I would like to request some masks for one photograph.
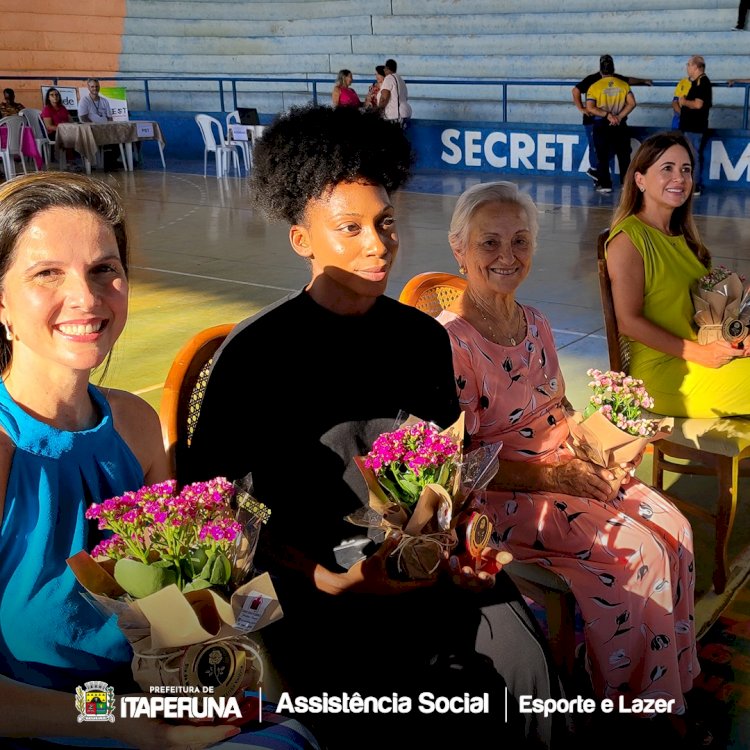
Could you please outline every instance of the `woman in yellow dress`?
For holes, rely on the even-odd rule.
[[[631,339],[630,374],[643,380],[655,402],[654,411],[672,416],[705,418],[750,414],[750,348],[736,348],[723,340],[699,345],[693,321],[694,309],[690,290],[711,268],[711,255],[702,242],[692,216],[693,156],[688,143],[679,132],[655,134],[644,141],[629,167],[607,246],[607,267],[611,282],[614,305],[620,332]]]

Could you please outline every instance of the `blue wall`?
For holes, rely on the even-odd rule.
[[[483,123],[423,120],[413,120],[407,132],[417,154],[417,169],[424,170],[456,171],[493,175],[529,174],[583,178],[589,166],[586,136],[582,126],[529,124],[509,124],[494,126]],[[750,143],[746,130],[716,130],[706,147],[704,183],[746,189],[750,188]],[[203,143],[192,113],[145,112],[130,112],[131,119],[155,120],[159,122],[167,144],[166,157],[203,160]],[[659,128],[633,128],[632,133],[634,151],[640,141]],[[224,123],[225,113],[209,113]],[[270,122],[270,116],[260,116],[263,124]],[[144,147],[156,149],[156,145],[145,143]]]

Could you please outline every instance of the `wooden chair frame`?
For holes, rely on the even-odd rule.
[[[575,642],[575,598],[566,583],[552,571],[535,564],[512,562],[505,569],[523,595],[542,605],[546,612],[550,649],[557,666],[566,674],[570,675],[573,669]],[[438,272],[425,272],[417,275],[407,282],[398,298],[401,302],[417,308],[434,317],[447,307],[465,290],[467,283],[465,278],[448,273]]]
[[[172,475],[180,479],[180,471],[198,416],[203,395],[208,379],[212,358],[225,339],[234,327],[234,324],[224,324],[205,329],[194,335],[178,352],[169,371],[164,387],[160,410],[162,433]]]
[[[747,466],[740,466],[741,462],[750,457],[750,447],[737,451],[733,455],[715,453],[666,438],[653,443],[653,460],[652,485],[663,493],[664,471],[685,475],[716,476],[719,488],[715,512],[711,513],[703,507],[669,496],[682,510],[714,524],[716,531],[714,551],[714,566],[712,578],[715,592],[719,594],[724,593],[730,573],[730,562],[728,556],[728,545],[734,522],[738,502],[739,476],[750,476]],[[616,317],[606,259],[606,241],[610,233],[608,228],[599,234],[597,248],[597,260],[599,281],[611,370],[629,372],[629,341],[620,335]],[[713,423],[731,421],[726,418],[705,420],[708,429]],[[685,420],[675,419],[675,434]],[[677,463],[671,459],[688,460],[687,464]]]

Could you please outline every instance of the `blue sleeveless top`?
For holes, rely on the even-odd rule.
[[[144,476],[138,460],[114,428],[110,406],[100,391],[89,384],[89,394],[102,419],[92,429],[76,432],[61,431],[35,419],[16,404],[0,380],[0,424],[16,446],[9,475],[0,534],[0,673],[23,683],[69,691],[89,679],[105,679],[130,662],[131,651],[113,616],[108,620],[80,595],[82,590],[65,560],[82,549],[89,551],[96,540],[89,537],[97,528],[83,517],[89,505],[143,486]]]

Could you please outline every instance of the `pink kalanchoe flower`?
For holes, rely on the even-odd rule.
[[[449,483],[453,464],[460,454],[459,448],[450,437],[440,434],[435,426],[425,422],[418,423],[378,436],[364,461],[365,467],[372,470],[385,490],[393,500],[410,506],[415,503],[422,488],[427,484],[435,482],[445,485]]]
[[[215,541],[221,543],[227,542],[220,546],[228,547],[230,543],[235,541],[242,531],[242,525],[238,522],[231,518],[224,518],[205,525],[200,529],[199,536],[200,540]]]
[[[114,533],[111,537],[103,540],[92,549],[91,556],[95,558],[105,557],[109,557],[113,559],[119,559],[125,556],[127,552],[126,546],[121,537]]]
[[[718,265],[713,267],[711,271],[699,279],[698,284],[699,288],[706,291],[714,291],[715,287],[723,282],[735,272],[723,265]],[[745,283],[745,277],[741,274],[737,274],[741,282]]]
[[[136,492],[126,492],[121,496],[107,499],[86,509],[86,518],[97,520],[100,529],[114,532],[112,537],[103,541],[93,549],[96,554],[118,558],[127,557],[149,564],[157,559],[171,562],[175,567],[180,585],[189,582],[182,579],[182,560],[194,551],[219,547],[227,552],[244,529],[235,519],[231,504],[235,487],[224,478],[220,478],[187,486],[178,495],[176,482],[172,480],[141,488]],[[203,533],[205,527],[209,532]]]
[[[620,429],[636,436],[650,436],[655,434],[655,421],[642,416],[642,410],[653,408],[653,400],[648,394],[642,381],[624,374],[611,371],[604,372],[590,368],[586,374],[593,379],[588,385],[594,390],[583,416],[588,416],[595,411],[599,411]]]

